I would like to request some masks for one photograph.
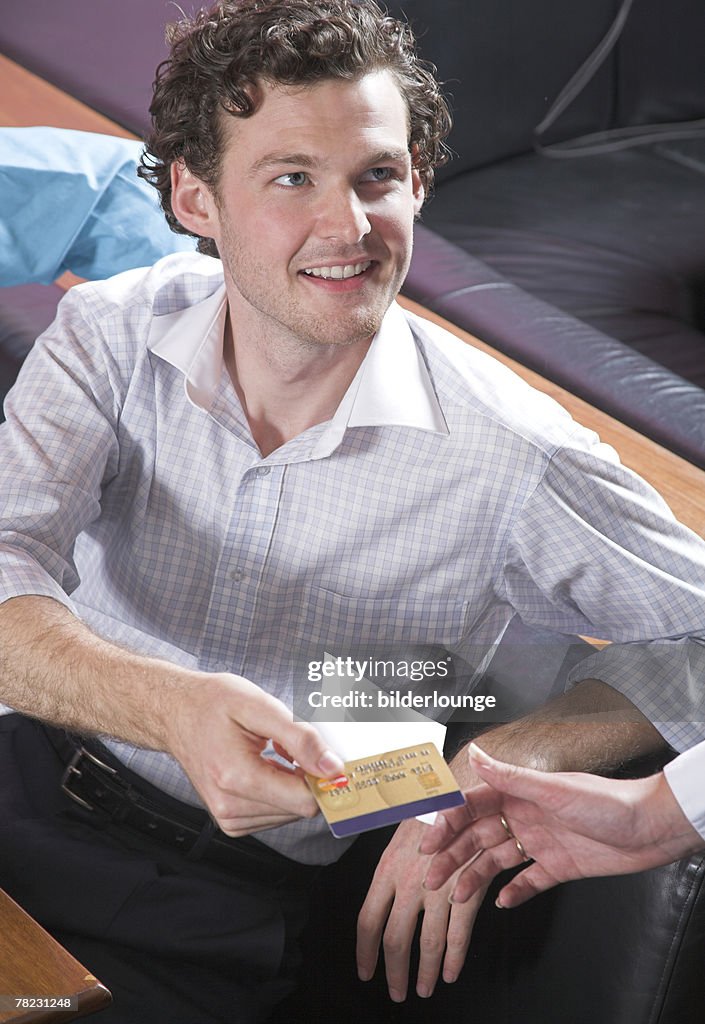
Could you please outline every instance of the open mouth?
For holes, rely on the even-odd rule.
[[[368,270],[372,265],[373,261],[368,260],[359,263],[333,266],[324,266],[305,269],[301,272],[310,277],[319,278],[326,280],[345,280],[360,276]]]

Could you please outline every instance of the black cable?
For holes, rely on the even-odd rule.
[[[620,127],[592,133],[572,139],[546,145],[541,142],[541,138],[586,86],[594,76],[616,44],[631,11],[634,0],[623,0],[615,18],[602,40],[560,92],[547,113],[534,130],[534,148],[539,154],[556,159],[594,155],[662,141],[699,138],[705,136],[705,118],[688,121]]]

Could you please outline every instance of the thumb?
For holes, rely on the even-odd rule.
[[[287,723],[279,732],[279,737],[292,759],[308,773],[315,776],[327,778],[344,773],[344,762],[328,745],[318,731],[310,724],[294,721]]]
[[[240,677],[237,682],[239,696],[238,707],[239,724],[255,735],[268,738],[287,751],[288,755],[308,773],[320,777],[329,777],[344,772],[344,761],[330,749],[319,732],[311,724],[295,720],[291,710],[273,695],[264,693],[259,687]]]

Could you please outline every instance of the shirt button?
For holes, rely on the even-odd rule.
[[[234,582],[241,582],[245,577],[245,573],[243,569],[239,567],[237,567],[230,571],[229,575],[230,579]]]
[[[262,477],[267,476],[271,471],[271,466],[261,466],[256,469],[255,472],[257,476]]]

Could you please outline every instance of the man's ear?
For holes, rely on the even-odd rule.
[[[425,198],[425,189],[422,182],[420,174],[417,170],[412,168],[412,184],[414,203],[414,211],[415,217],[419,217]]]
[[[415,218],[419,217],[421,209],[425,200],[425,189],[418,169],[419,151],[418,143],[414,143],[411,148],[412,171],[411,169],[412,191],[414,202],[414,210]]]
[[[196,235],[206,238],[213,238],[217,232],[217,207],[211,191],[208,186],[191,172],[183,160],[179,159],[173,162],[170,169],[172,191],[171,196],[171,204],[174,215],[184,227]]]

